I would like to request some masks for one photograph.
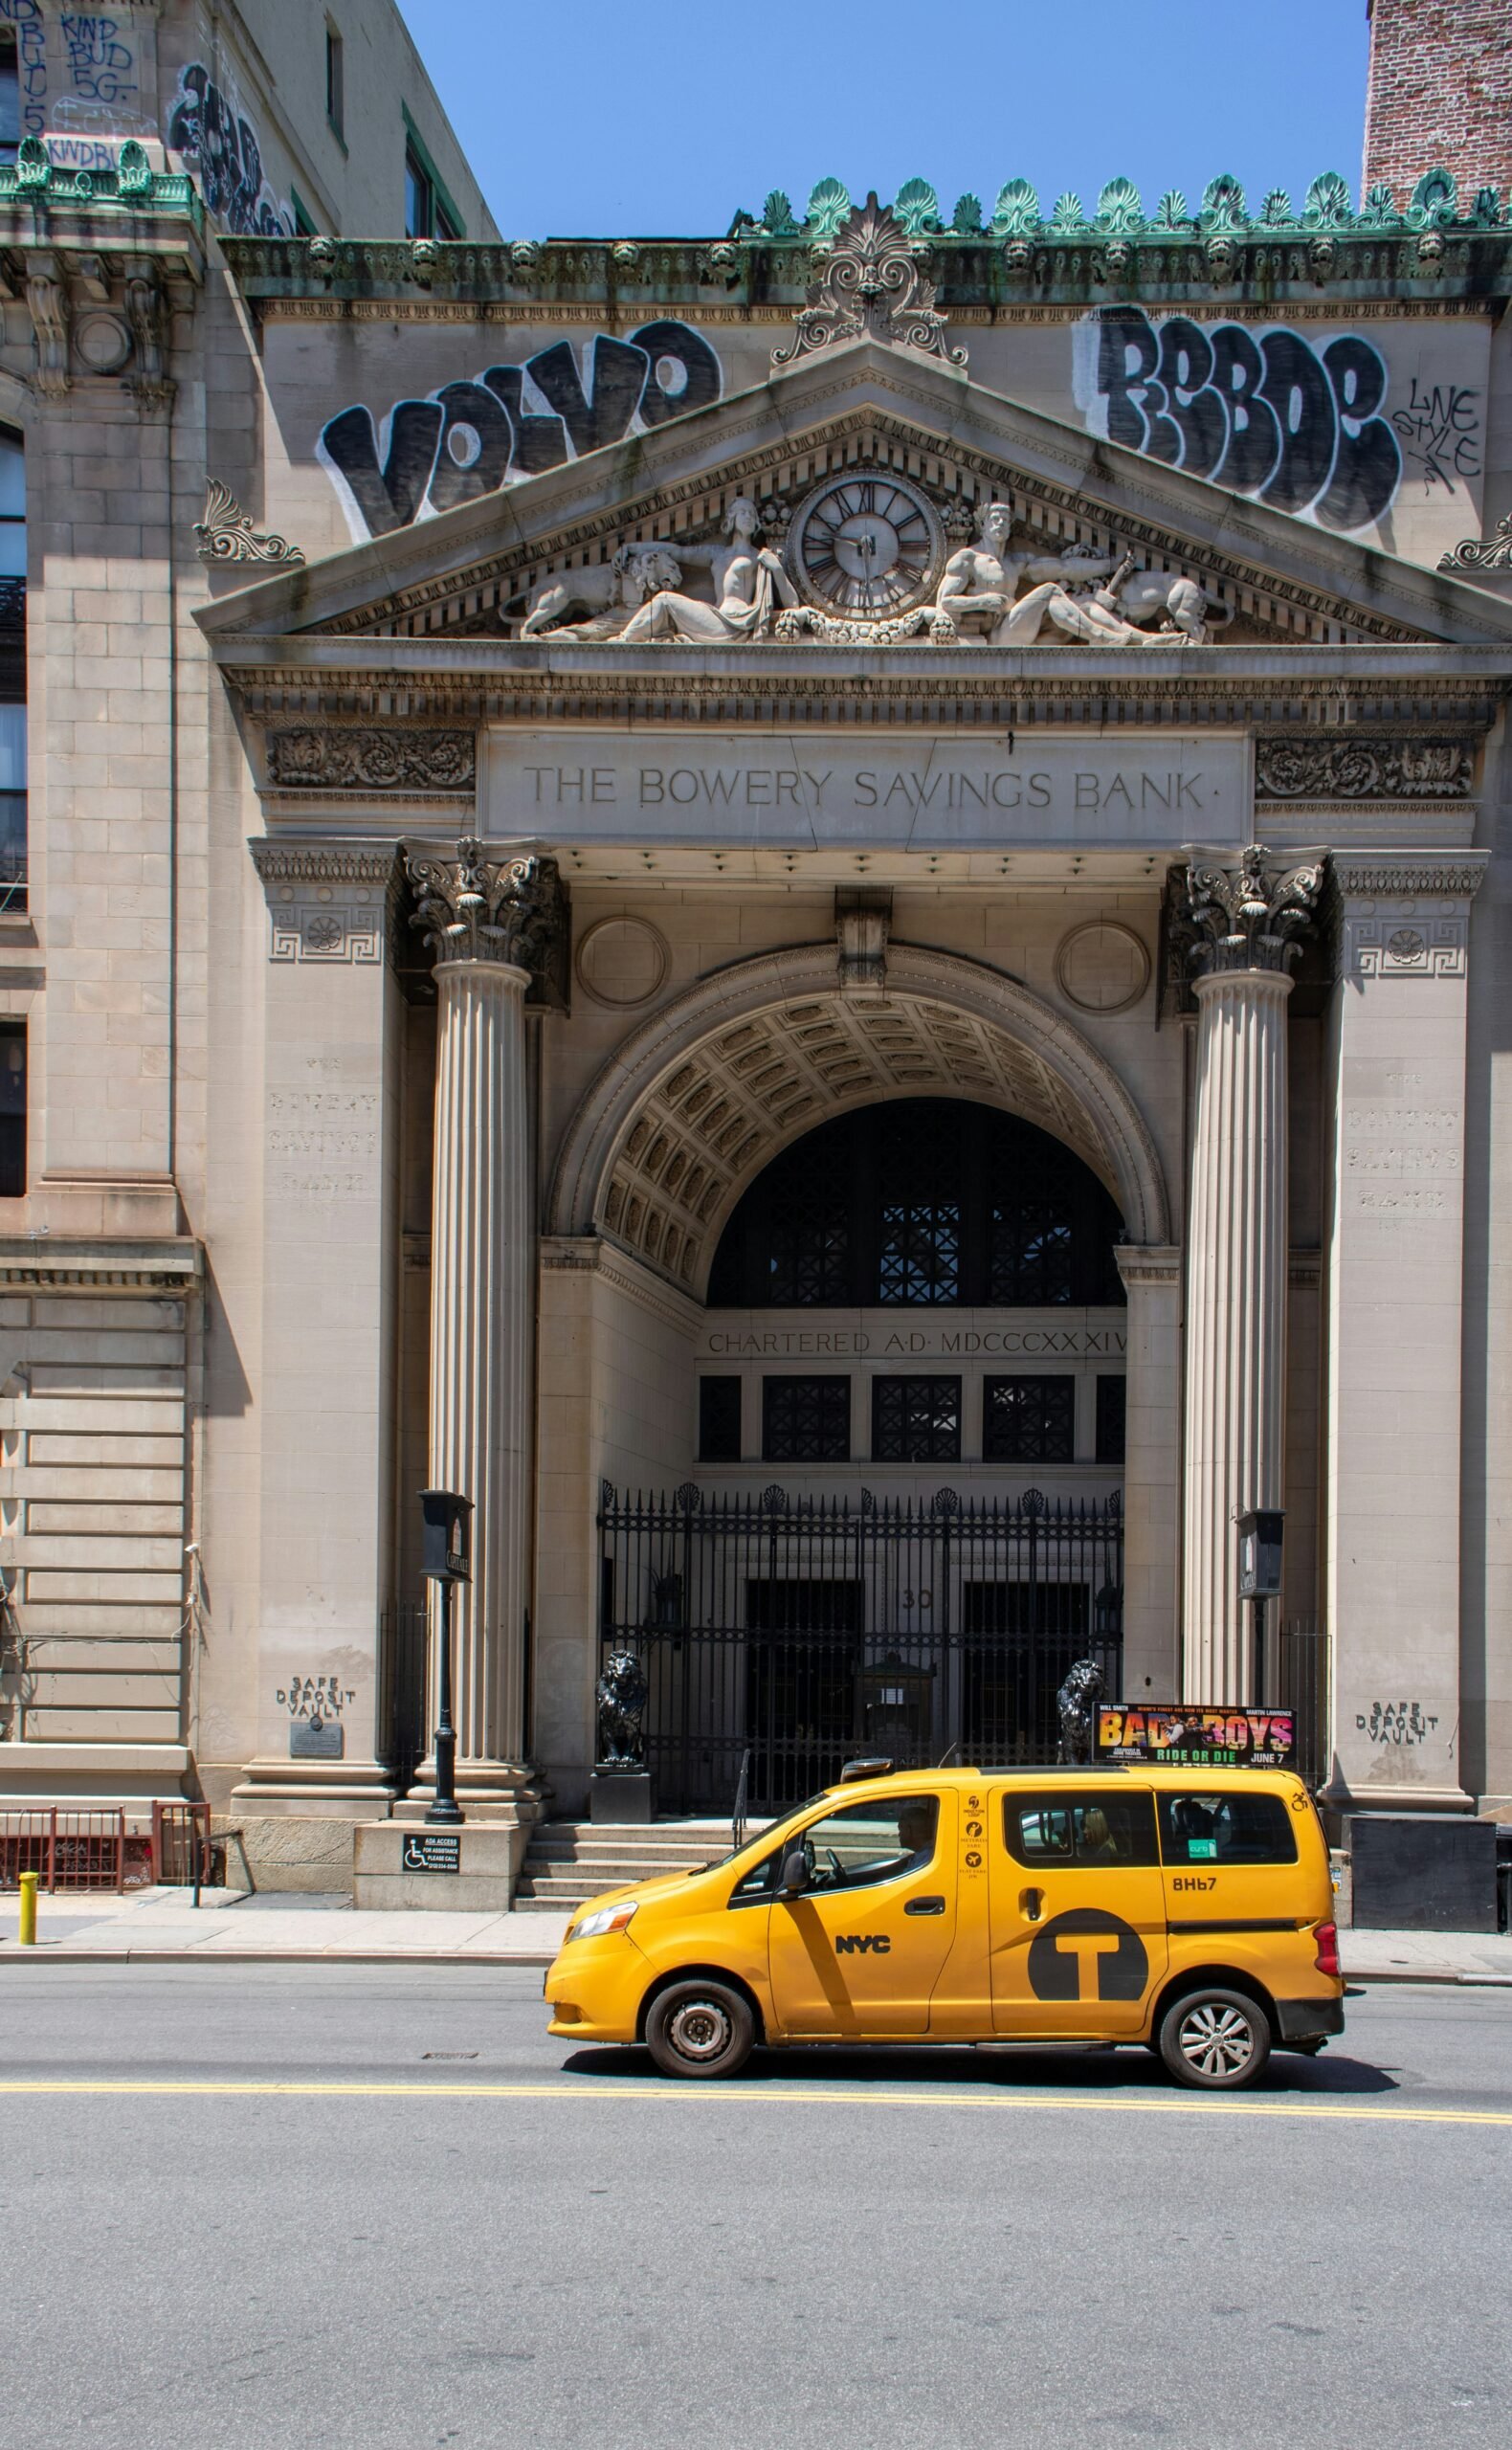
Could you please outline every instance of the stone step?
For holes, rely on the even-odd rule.
[[[684,1865],[701,1864],[716,1859],[714,1850],[703,1848],[660,1848],[637,1845],[632,1840],[598,1841],[582,1839],[533,1841],[527,1851],[534,1860],[568,1862],[573,1861],[595,1862],[630,1860],[653,1861],[674,1868]]]

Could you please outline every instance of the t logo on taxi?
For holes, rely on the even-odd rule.
[[[1119,1917],[1100,1909],[1078,1908],[1055,1916],[1038,1929],[1028,1952],[1028,1978],[1034,1996],[1045,2001],[1136,2000],[1143,1996],[1148,1977],[1148,1954],[1134,1928]]]
[[[834,1944],[836,1953],[868,1952],[878,1955],[890,1952],[890,1936],[883,1934],[836,1934]]]

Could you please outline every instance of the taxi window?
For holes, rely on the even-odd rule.
[[[1184,1865],[1190,1863],[1273,1864],[1293,1863],[1299,1859],[1293,1820],[1279,1795],[1264,1792],[1165,1793],[1160,1797],[1161,1852],[1166,1864]]]
[[[1004,1834],[1008,1850],[1019,1863],[1034,1867],[1143,1867],[1157,1863],[1152,1798],[1146,1793],[1010,1793],[1004,1797]]]
[[[809,1895],[870,1886],[923,1869],[934,1857],[940,1800],[934,1795],[907,1794],[892,1802],[875,1799],[834,1810],[799,1833],[789,1834],[782,1846],[745,1876],[731,1894],[731,1905],[748,1904],[775,1893],[783,1853],[801,1843],[809,1863]]]

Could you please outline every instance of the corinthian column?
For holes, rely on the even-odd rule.
[[[416,897],[415,920],[435,947],[438,1017],[434,1157],[429,1471],[432,1484],[457,1490],[474,1502],[472,1581],[453,1593],[457,1794],[464,1807],[506,1803],[523,1782],[523,1648],[530,1522],[533,1175],[523,1005],[533,973],[547,967],[561,926],[562,896],[555,861],[532,857],[492,862],[477,840],[462,840],[452,858],[406,853],[406,868]],[[434,1763],[426,1763],[419,1784],[434,1784]]]
[[[1254,1698],[1252,1610],[1237,1597],[1236,1514],[1282,1504],[1288,1228],[1286,1032],[1291,966],[1315,906],[1322,880],[1322,853],[1282,864],[1253,845],[1242,852],[1190,852],[1181,928],[1193,970],[1198,1020],[1188,1251],[1183,1621],[1184,1699],[1191,1703],[1247,1702]]]

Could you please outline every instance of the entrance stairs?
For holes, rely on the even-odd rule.
[[[570,1820],[543,1821],[534,1828],[514,1902],[515,1911],[561,1912],[625,1885],[667,1874],[698,1869],[730,1852],[731,1837],[729,1820],[668,1820],[624,1826]]]

